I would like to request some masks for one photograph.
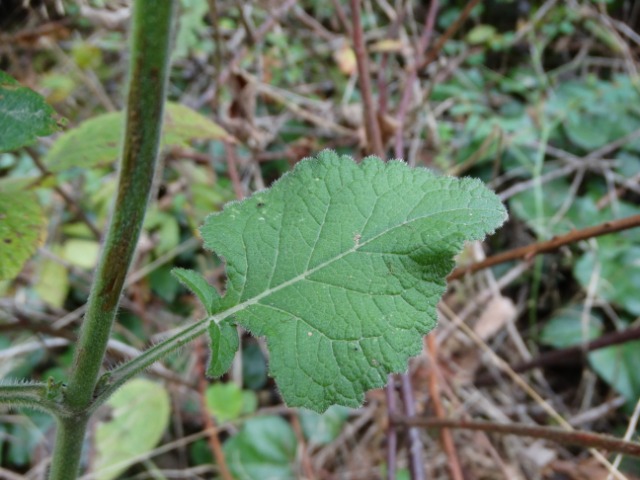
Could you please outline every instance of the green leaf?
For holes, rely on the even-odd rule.
[[[229,468],[235,479],[250,480],[279,479],[291,479],[297,478],[291,466],[295,463],[297,442],[295,435],[289,424],[280,417],[272,416],[265,416],[248,420],[238,434],[225,442],[223,449]]]
[[[209,386],[205,393],[206,404],[210,413],[215,416],[217,421],[220,423],[236,420],[246,413],[252,413],[255,409],[256,400],[254,392],[244,391],[234,383],[219,383]]]
[[[207,283],[203,277],[195,271],[181,268],[175,268],[171,270],[171,274],[175,277],[186,287],[193,293],[196,295],[205,308],[208,315],[212,315],[214,313],[215,307],[219,302],[220,297],[217,291],[214,287]]]
[[[208,10],[208,4],[206,0],[182,0],[181,3],[179,26],[176,36],[175,45],[173,53],[173,60],[180,59],[187,57],[189,53],[200,52],[211,52],[212,48],[210,37],[207,33],[209,27],[205,21]],[[202,48],[206,45],[207,48]],[[219,29],[221,27],[219,22]]]
[[[554,315],[544,327],[541,333],[540,343],[552,346],[556,348],[565,348],[580,344],[584,341],[590,341],[599,337],[602,330],[602,322],[593,312],[589,315],[587,329],[587,334],[585,339],[583,339],[583,331],[582,318],[583,312],[582,308],[575,307],[562,310]]]
[[[155,269],[149,274],[148,279],[153,292],[168,303],[172,303],[174,300],[180,288],[178,280],[171,274],[171,267],[166,264]]]
[[[120,147],[124,121],[123,112],[114,112],[97,116],[84,122],[76,128],[64,133],[57,140],[43,160],[50,172],[59,172],[74,167],[87,168],[112,162],[120,155]],[[163,134],[161,141],[162,146],[187,146],[190,141],[196,139],[217,140],[231,138],[221,127],[204,116],[185,106],[173,103],[167,103],[165,108]]]
[[[585,290],[587,289],[597,263],[600,267],[597,292],[599,297],[622,307],[635,316],[640,315],[640,269],[640,246],[624,241],[619,238],[616,246],[601,247],[596,251],[587,252],[579,258],[574,267],[574,275]],[[598,240],[599,244],[607,241],[605,236]]]
[[[96,457],[94,467],[96,478],[100,480],[110,480],[116,478],[134,462],[136,457],[150,451],[157,445],[169,423],[170,409],[170,401],[169,396],[165,388],[154,382],[143,379],[135,379],[125,385],[115,393],[106,403],[112,409],[110,419],[103,423],[99,423],[96,428],[95,441]]]
[[[569,139],[577,146],[587,151],[591,151],[601,147],[623,136],[626,129],[622,127],[621,120],[615,113],[611,113],[605,114],[601,112],[591,111],[574,110],[569,112],[564,123],[564,129]]]
[[[299,413],[302,428],[306,438],[312,445],[325,445],[335,440],[341,432],[343,426],[349,415],[350,409],[342,406],[332,406],[325,412],[321,414],[312,411],[301,409]]]
[[[26,410],[21,413],[22,417],[19,422],[5,423],[8,431],[7,437],[8,441],[8,448],[4,449],[6,453],[5,462],[3,465],[10,464],[21,466],[27,466],[36,456],[36,452],[43,439],[43,432],[49,431],[54,425],[55,420],[48,414],[42,412]]]
[[[626,398],[629,411],[632,411],[636,403],[640,397],[640,373],[637,368],[640,364],[640,341],[632,341],[621,345],[604,348],[589,353],[589,361],[595,371],[614,389]]]
[[[209,335],[211,343],[211,357],[207,371],[207,375],[214,378],[220,377],[226,373],[232,364],[235,354],[239,346],[239,339],[236,326],[224,321],[218,324],[212,321],[209,326]]]
[[[145,231],[154,231],[158,239],[154,247],[154,252],[159,256],[164,254],[176,248],[180,241],[180,227],[175,215],[172,215],[166,212],[155,209],[150,209],[145,218],[144,227]]]
[[[259,390],[265,385],[268,379],[266,361],[258,343],[250,343],[242,348],[242,375],[244,386],[253,390]]]
[[[482,24],[476,26],[467,34],[465,38],[468,43],[472,45],[476,45],[483,44],[487,43],[497,37],[497,32],[495,27],[491,25]]]
[[[242,393],[243,400],[242,401],[242,415],[247,415],[254,414],[258,407],[258,398],[255,392],[251,390],[243,390]]]
[[[44,241],[46,219],[34,193],[16,191],[14,192],[0,192],[0,280],[11,279],[19,274],[24,264]]]
[[[49,135],[59,130],[55,111],[46,102],[42,96],[30,89],[22,86],[14,79],[0,70],[0,152],[11,151],[33,143],[37,137]]]
[[[366,390],[383,386],[389,373],[406,370],[408,358],[421,352],[423,336],[436,326],[436,305],[446,288],[445,280],[466,240],[480,240],[504,222],[507,213],[497,197],[478,180],[439,177],[424,168],[411,169],[402,161],[383,162],[371,156],[358,165],[351,159],[325,150],[315,159],[302,160],[291,174],[286,175],[268,191],[258,193],[243,202],[228,204],[223,212],[209,216],[200,230],[206,247],[225,258],[228,280],[220,311],[235,316],[234,320],[257,336],[265,336],[270,352],[270,369],[287,404],[322,411],[334,403],[355,407],[361,405]]]

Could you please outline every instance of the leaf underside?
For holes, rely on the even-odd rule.
[[[228,285],[217,312],[234,316],[234,321],[257,336],[265,336],[270,353],[270,369],[287,404],[323,411],[333,404],[360,406],[367,390],[383,386],[389,373],[406,370],[408,358],[421,352],[422,337],[436,326],[436,305],[446,288],[445,278],[454,266],[454,257],[468,240],[481,240],[505,221],[507,213],[498,198],[478,180],[440,177],[423,168],[411,169],[402,161],[385,162],[371,156],[358,165],[350,158],[325,150],[314,159],[305,159],[266,191],[227,205],[223,211],[209,216],[200,230],[206,247],[225,259]]]

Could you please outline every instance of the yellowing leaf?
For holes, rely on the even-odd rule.
[[[59,172],[74,167],[86,168],[109,163],[115,161],[120,154],[120,147],[124,121],[123,112],[116,112],[103,114],[86,121],[77,127],[61,135],[49,151],[43,160],[49,170],[53,172]],[[161,142],[162,146],[186,146],[191,140],[233,140],[219,125],[204,116],[185,106],[173,103],[167,103],[165,110],[165,120]]]
[[[11,279],[19,274],[24,264],[44,241],[46,219],[35,195],[29,192],[17,191],[4,192],[0,191],[0,280]]]
[[[63,258],[72,264],[81,268],[90,269],[94,268],[96,266],[100,249],[100,245],[99,242],[93,240],[77,239],[71,239],[64,242]]]
[[[384,39],[374,43],[370,47],[370,51],[375,52],[383,52],[392,53],[401,52],[403,47],[402,41],[397,39]]]
[[[38,269],[38,279],[35,285],[35,290],[38,294],[41,300],[54,307],[58,308],[62,308],[69,291],[69,280],[67,268],[59,262],[49,258],[44,258],[39,262]],[[59,255],[63,249],[59,245],[55,245],[52,249],[53,253]]]
[[[116,391],[106,404],[111,409],[110,420],[97,424],[95,436],[95,443],[96,455],[94,465],[95,476],[99,480],[111,480],[116,478],[129,467],[138,456],[148,452],[158,444],[168,424],[170,412],[170,401],[169,396],[165,388],[154,382],[143,379],[135,379]]]
[[[350,76],[355,72],[357,67],[357,63],[354,50],[347,45],[343,45],[342,47],[334,52],[334,59],[336,62],[340,71],[344,74]]]

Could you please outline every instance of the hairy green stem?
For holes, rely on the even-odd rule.
[[[62,480],[72,480],[76,478],[81,458],[84,439],[89,415],[85,414],[76,416],[57,418],[57,424],[56,435],[51,467],[49,473],[49,479]]]
[[[67,388],[67,400],[71,406],[80,410],[86,408],[92,399],[93,391],[104,356],[126,276],[135,250],[144,217],[156,165],[162,122],[163,107],[168,73],[170,29],[174,0],[152,2],[138,0],[135,4],[132,23],[132,49],[124,144],[119,177],[119,185],[113,215],[89,297],[87,310],[74,357],[74,369]]]
[[[46,383],[38,382],[32,383],[6,383],[0,384],[0,404],[10,405],[31,408],[38,410],[45,411],[56,416],[65,416],[64,408],[52,399],[47,398],[48,388]]]
[[[172,21],[176,0],[135,0],[132,18],[130,78],[122,156],[119,172],[119,184],[112,218],[89,297],[86,314],[74,355],[73,369],[62,401],[76,415],[59,418],[50,480],[76,479],[88,414],[125,280],[134,254],[147,205],[157,161],[169,64]]]
[[[115,392],[121,386],[136,375],[148,368],[157,361],[165,357],[182,346],[192,341],[206,331],[210,321],[218,321],[226,315],[219,315],[201,320],[181,330],[173,336],[166,339],[150,348],[121,366],[107,373],[109,377],[106,382],[106,387],[99,392],[90,408],[91,412],[95,410]]]

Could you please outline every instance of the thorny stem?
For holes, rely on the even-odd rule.
[[[171,29],[176,0],[163,0],[156,2],[136,0],[132,18],[132,36],[130,78],[123,151],[120,167],[118,190],[112,218],[89,297],[87,311],[74,354],[73,367],[63,402],[75,414],[59,417],[50,480],[74,479],[78,471],[83,441],[95,388],[124,284],[135,250],[147,205],[157,160],[169,66]]]

